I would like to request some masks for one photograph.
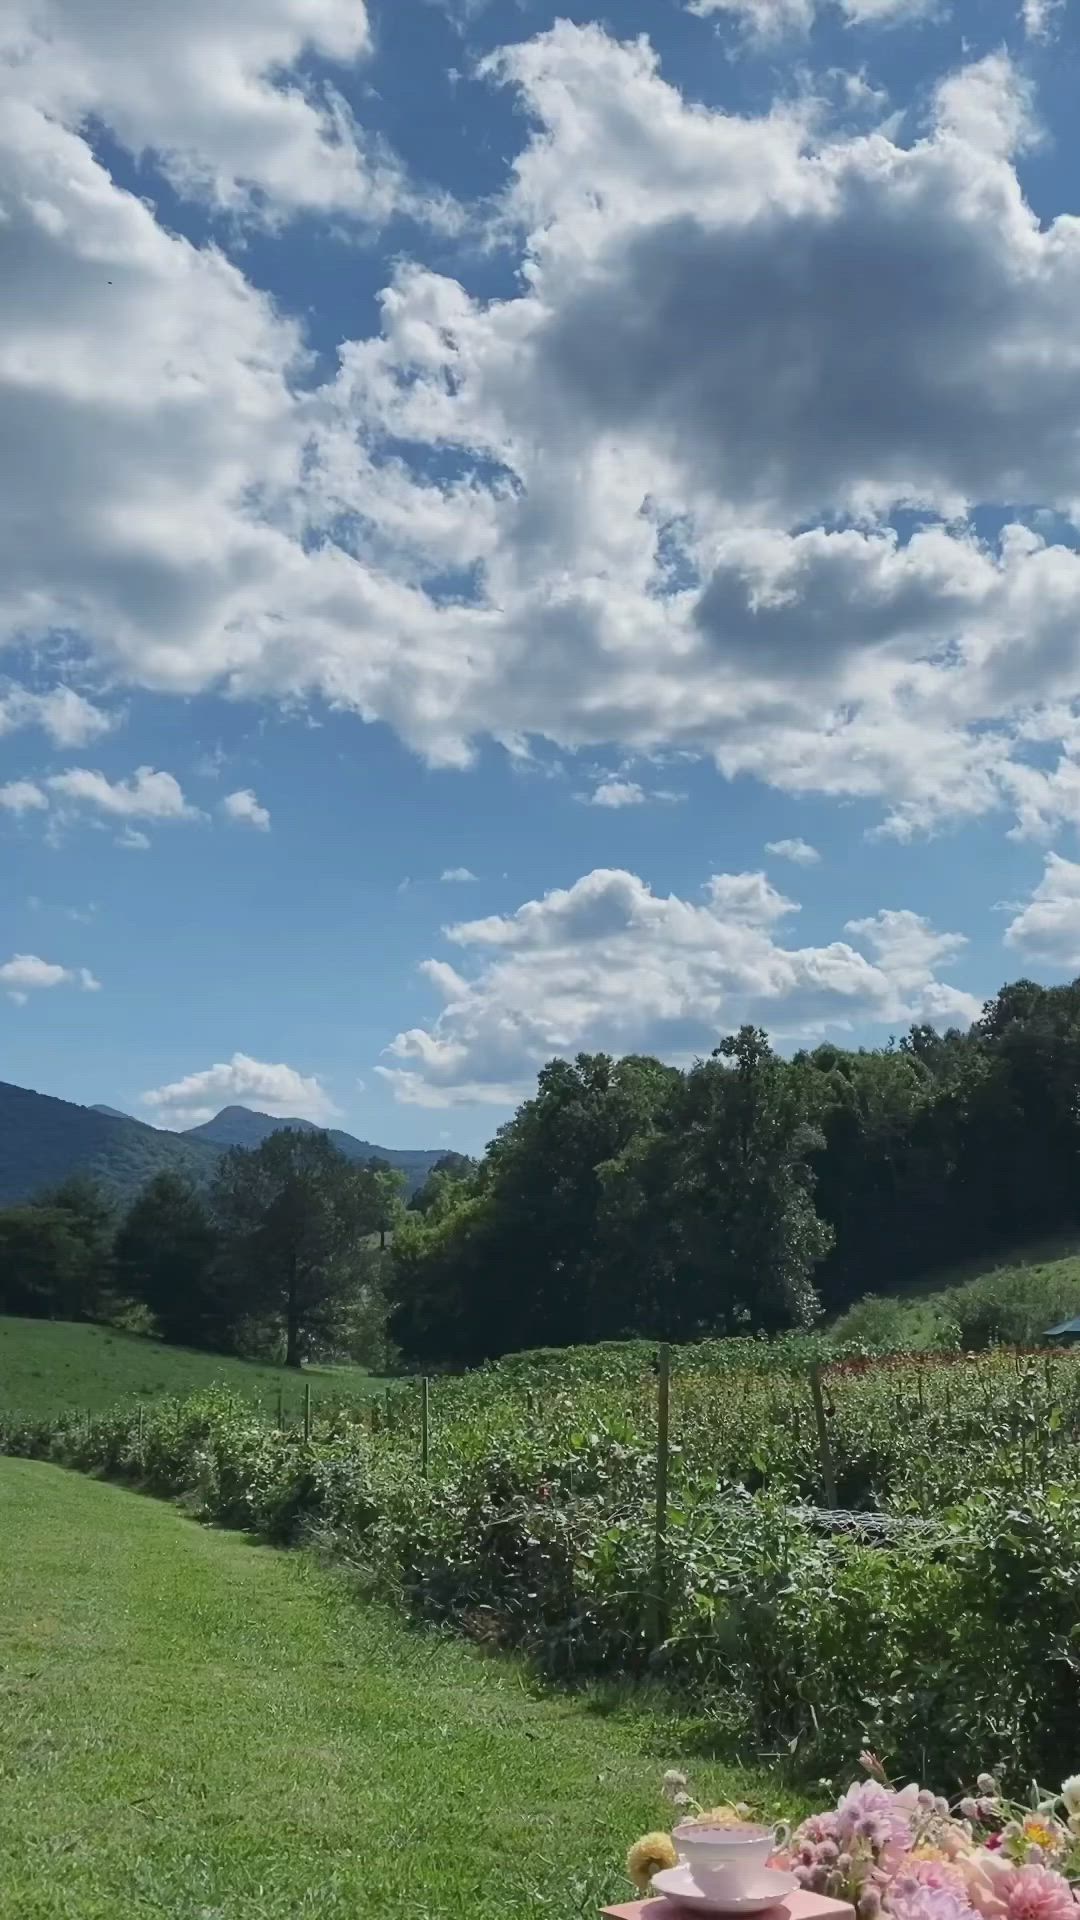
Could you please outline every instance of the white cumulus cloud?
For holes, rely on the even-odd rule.
[[[242,1105],[277,1118],[304,1118],[318,1125],[331,1125],[340,1112],[316,1076],[305,1076],[287,1064],[261,1062],[237,1051],[228,1062],[220,1063],[143,1094],[141,1102],[164,1127],[180,1130],[203,1123],[227,1105]]]
[[[313,59],[345,74],[355,70],[371,51],[370,25],[363,0],[214,0],[187,0],[181,9],[164,0],[141,0],[140,5],[82,4],[82,0],[7,0],[0,36],[0,52],[13,60],[20,98],[30,107],[77,130],[93,115],[133,154],[152,153],[179,193],[248,213],[266,204],[271,212],[336,211],[380,222],[394,209],[417,202],[393,156],[362,131],[332,77],[316,77],[306,66]]]
[[[585,804],[603,809],[616,810],[652,803],[661,804],[677,804],[686,798],[684,794],[666,789],[647,789],[637,782],[614,776],[600,781],[591,792],[578,794],[577,798]]]
[[[1052,852],[1046,856],[1043,874],[1028,899],[1008,925],[1004,936],[1006,945],[1025,956],[1064,968],[1080,970],[1080,865]]]
[[[791,35],[807,35],[819,16],[831,12],[838,14],[848,25],[888,27],[924,17],[934,10],[935,0],[691,0],[687,10],[702,17],[724,15],[732,17],[750,38],[766,44]]]
[[[477,876],[472,870],[464,866],[458,866],[444,869],[441,875],[441,883],[454,884],[466,884],[476,882]]]
[[[25,1004],[30,993],[65,985],[73,985],[90,992],[99,991],[101,984],[86,967],[70,968],[31,954],[14,954],[12,958],[0,966],[0,986],[16,1004]]]
[[[593,1048],[654,1053],[681,1061],[710,1050],[725,1033],[747,1020],[761,1021],[778,1037],[809,1037],[858,1025],[902,1026],[914,1020],[968,1025],[981,1003],[936,977],[966,944],[958,933],[938,933],[919,914],[886,909],[847,928],[873,957],[846,941],[804,947],[780,942],[777,929],[799,909],[760,873],[713,875],[698,902],[656,894],[632,872],[599,869],[508,914],[449,927],[447,938],[470,959],[463,969],[432,958],[421,970],[443,1004],[434,1024],[400,1033],[386,1050],[393,1064],[378,1069],[400,1101],[432,1108],[483,1102],[504,1106],[528,1095],[538,1068],[550,1057]]]
[[[109,731],[115,723],[115,716],[98,707],[70,687],[60,685],[43,694],[9,684],[0,688],[0,735],[18,728],[38,726],[57,747],[78,747],[86,745]]]
[[[236,824],[246,824],[259,831],[270,831],[271,817],[268,809],[259,803],[255,794],[250,788],[234,792],[224,797],[220,804],[220,809],[227,819]]]
[[[584,797],[589,805],[614,810],[644,804],[647,795],[639,783],[617,779],[609,779],[598,784],[592,793]]]
[[[765,844],[767,852],[800,866],[809,867],[820,863],[821,856],[817,849],[800,837],[779,839]]]
[[[977,507],[1080,513],[1080,227],[1069,217],[1040,221],[1024,199],[1012,155],[1031,134],[1028,88],[1004,55],[973,62],[940,86],[926,135],[903,146],[889,129],[838,133],[797,102],[739,115],[691,102],[663,77],[651,46],[566,21],[489,59],[485,77],[512,90],[530,126],[497,211],[498,238],[517,249],[518,280],[497,299],[400,255],[371,336],[342,342],[335,376],[314,386],[301,329],[220,252],[169,233],[143,201],[119,190],[78,130],[92,112],[133,143],[168,153],[175,180],[230,205],[248,180],[287,205],[338,205],[337,167],[355,162],[328,132],[329,94],[304,83],[304,47],[331,61],[362,56],[367,28],[353,0],[278,0],[180,12],[16,0],[29,56],[0,113],[5,244],[19,263],[0,316],[0,406],[21,458],[0,523],[0,634],[80,634],[113,684],[300,702],[313,697],[389,725],[432,763],[467,766],[479,739],[708,755],[724,775],[752,774],[787,791],[876,799],[901,837],[1016,803],[1013,768],[1031,766],[1023,729],[1033,712],[1071,702],[1080,679],[1080,560],[1071,545],[1016,524],[980,538]],[[43,19],[63,91],[38,92]],[[469,593],[447,595],[447,571],[469,577]],[[868,0],[848,16],[896,11]]]
[[[84,768],[73,768],[48,778],[45,785],[64,802],[109,816],[164,821],[186,821],[199,818],[198,810],[188,804],[173,774],[140,766],[129,780],[112,782],[102,772]]]
[[[32,812],[46,810],[49,804],[47,796],[37,784],[28,780],[15,780],[0,787],[0,807],[18,816]]]

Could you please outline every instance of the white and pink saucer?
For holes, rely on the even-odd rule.
[[[736,1883],[730,1883],[705,1869],[695,1870],[685,1861],[673,1868],[658,1871],[652,1878],[651,1890],[679,1906],[705,1914],[735,1916],[762,1914],[779,1906],[795,1890],[797,1883],[793,1874],[776,1869],[762,1868],[752,1871]]]

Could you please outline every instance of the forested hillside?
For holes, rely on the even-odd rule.
[[[92,1178],[112,1201],[126,1206],[157,1173],[174,1172],[204,1188],[212,1179],[224,1151],[233,1146],[254,1148],[282,1128],[312,1133],[320,1131],[307,1121],[277,1119],[239,1107],[229,1107],[205,1125],[181,1134],[157,1129],[106,1106],[85,1107],[0,1081],[0,1205],[26,1200],[76,1174]],[[403,1172],[406,1192],[415,1191],[441,1157],[434,1151],[380,1148],[333,1129],[329,1136],[345,1158],[360,1165],[377,1158]]]
[[[162,1172],[172,1170],[202,1186],[210,1180],[220,1157],[219,1150],[196,1139],[155,1129],[131,1118],[81,1106],[0,1081],[0,1205],[22,1201],[69,1178],[75,1171],[91,1178],[117,1203],[128,1203],[150,1179]]]
[[[1068,1229],[1080,1221],[1080,983],[1048,989],[1023,980],[1003,988],[968,1033],[919,1027],[884,1049],[850,1051],[828,1044],[781,1059],[761,1031],[746,1028],[687,1072],[640,1057],[582,1056],[545,1067],[535,1096],[502,1128],[479,1167],[461,1178],[437,1176],[434,1203],[399,1230],[395,1246],[398,1338],[407,1351],[469,1361],[516,1349],[646,1334],[686,1340],[704,1332],[771,1330],[802,1323],[953,1264]]]

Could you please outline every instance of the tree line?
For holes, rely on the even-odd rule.
[[[404,1177],[378,1161],[359,1166],[347,1160],[324,1134],[284,1128],[272,1134],[254,1152],[235,1148],[223,1156],[213,1185],[205,1192],[174,1171],[152,1177],[124,1215],[117,1215],[92,1181],[75,1176],[23,1206],[0,1210],[0,1312],[70,1319],[109,1319],[150,1326],[169,1342],[214,1350],[273,1356],[294,1367],[310,1357],[342,1357],[380,1368],[387,1363],[386,1245],[401,1210]]]
[[[500,1131],[477,1168],[441,1177],[434,1204],[408,1218],[396,1237],[393,1330],[404,1349],[421,1359],[470,1362],[521,1348],[644,1335],[673,1339],[803,1324],[963,1259],[1003,1251],[1080,1223],[1080,981],[1050,989],[1024,979],[1004,987],[970,1030],[940,1033],[923,1024],[878,1050],[821,1045],[782,1059],[759,1028],[746,1027],[684,1073],[650,1058],[585,1055],[544,1068],[536,1093]]]
[[[381,1367],[395,1348],[422,1365],[471,1363],[517,1349],[639,1336],[673,1339],[802,1325],[963,1259],[990,1254],[1080,1224],[1080,982],[1047,989],[1024,979],[1003,988],[968,1032],[918,1026],[878,1050],[822,1045],[781,1058],[762,1030],[746,1026],[685,1072],[649,1057],[594,1054],[553,1061],[479,1161],[447,1154],[406,1209],[399,1176],[383,1165],[351,1166],[326,1136],[281,1129],[254,1152],[230,1151],[205,1195],[171,1172],[157,1176],[118,1221],[88,1183],[75,1181],[0,1215],[0,1312],[114,1318],[118,1303],[135,1302],[168,1340],[286,1359],[336,1354]]]

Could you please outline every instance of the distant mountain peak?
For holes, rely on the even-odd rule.
[[[270,1134],[286,1125],[317,1132],[310,1121],[278,1119],[237,1106],[228,1107],[203,1126],[181,1134],[158,1129],[106,1106],[82,1106],[0,1081],[0,1206],[21,1202],[79,1172],[97,1180],[118,1205],[127,1205],[153,1175],[170,1169],[205,1187],[213,1180],[222,1152],[232,1145],[255,1148]],[[383,1148],[331,1129],[331,1141],[353,1162],[379,1158],[404,1172],[410,1193],[420,1186],[443,1152]]]
[[[350,1161],[358,1162],[378,1159],[406,1173],[409,1191],[421,1185],[437,1161],[444,1157],[445,1149],[431,1150],[387,1148],[358,1138],[340,1129],[320,1127],[306,1119],[295,1117],[274,1117],[236,1104],[224,1108],[210,1120],[181,1134],[179,1138],[198,1140],[220,1148],[241,1147],[252,1151],[275,1131],[289,1128],[307,1132],[326,1132],[333,1143]]]

